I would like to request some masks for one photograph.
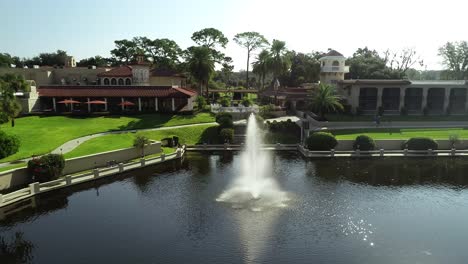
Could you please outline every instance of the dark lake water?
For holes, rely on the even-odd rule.
[[[282,153],[274,155],[274,175],[282,189],[290,194],[291,199],[284,208],[269,208],[256,212],[246,209],[234,209],[228,204],[215,201],[239,171],[240,155],[229,153],[225,154],[190,153],[182,162],[178,161],[125,174],[116,179],[87,184],[37,197],[34,208],[27,205],[33,202],[23,202],[25,209],[10,213],[15,208],[9,208],[6,216],[0,223],[0,235],[7,247],[0,251],[0,263],[18,263],[23,260],[35,263],[316,263],[468,263],[468,161],[463,159],[408,159],[392,158],[369,160],[337,159],[327,160],[306,160],[294,153]],[[21,236],[14,243],[15,235]]]

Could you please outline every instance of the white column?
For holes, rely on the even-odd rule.
[[[466,93],[465,106],[465,112],[468,112],[468,89],[466,89]]]
[[[377,88],[377,109],[382,106],[382,102],[383,90],[385,88]]]
[[[72,112],[74,109],[74,105],[72,102],[70,105],[71,108],[70,108]],[[72,100],[74,99],[70,97],[70,100]]]
[[[107,98],[104,98],[105,103],[105,107],[104,110],[107,111],[108,111],[108,107]]]
[[[155,111],[158,111],[158,99],[156,96],[155,101]]]
[[[400,101],[399,110],[405,106],[405,92],[406,88],[400,88]]]
[[[444,113],[446,113],[449,106],[450,100],[450,96],[451,88],[445,88],[445,93],[444,104],[444,108],[443,106]]]
[[[172,99],[172,110],[174,113],[175,109],[175,102],[173,97]]]
[[[139,96],[138,101],[138,108],[141,113],[142,110],[141,103],[141,99]]]
[[[90,102],[90,98],[87,98],[88,106],[88,112],[91,112],[91,104],[88,102]]]
[[[57,111],[56,102],[56,98],[54,97],[52,98],[53,104],[53,109],[55,113]]]
[[[422,109],[420,110],[424,110],[426,108],[427,104],[428,92],[428,88],[422,88]]]
[[[124,99],[125,98],[121,97],[121,103],[122,103],[121,107],[122,111],[125,109],[123,103],[124,103]]]

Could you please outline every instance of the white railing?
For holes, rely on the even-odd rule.
[[[342,72],[346,73],[349,72],[349,66],[322,66],[321,69],[322,72]]]
[[[254,113],[258,113],[259,111],[259,107],[255,105],[256,106],[249,107],[241,106],[243,105],[236,107],[223,107],[222,105],[218,104],[211,104],[211,111],[214,113],[222,112],[235,113],[249,113],[253,112]]]
[[[0,208],[7,205],[12,204],[31,197],[38,194],[82,183],[117,174],[130,170],[147,166],[161,163],[165,161],[181,158],[184,154],[186,150],[185,144],[182,148],[178,148],[175,153],[167,155],[163,153],[158,157],[152,157],[147,159],[143,158],[137,161],[126,163],[120,163],[116,166],[109,168],[94,169],[92,172],[87,171],[85,173],[73,175],[68,175],[52,181],[41,183],[36,182],[32,183],[27,187],[4,195],[0,194]]]

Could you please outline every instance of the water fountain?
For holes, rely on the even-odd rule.
[[[241,155],[241,173],[233,181],[227,190],[220,195],[216,200],[222,202],[231,203],[234,208],[248,208],[255,211],[259,211],[267,207],[284,207],[288,197],[287,193],[281,190],[278,185],[273,176],[272,159],[269,152],[261,150],[262,140],[262,133],[258,126],[254,113],[248,119],[247,125],[246,146]]]

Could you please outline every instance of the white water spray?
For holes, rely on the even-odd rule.
[[[280,190],[279,186],[273,177],[272,159],[269,151],[261,151],[262,139],[261,132],[257,124],[255,116],[251,114],[248,120],[247,126],[246,147],[241,154],[241,172],[233,181],[230,187],[215,200],[223,202],[232,203],[234,208],[248,208],[255,211],[259,211],[266,207],[284,207],[287,200],[287,193]]]

